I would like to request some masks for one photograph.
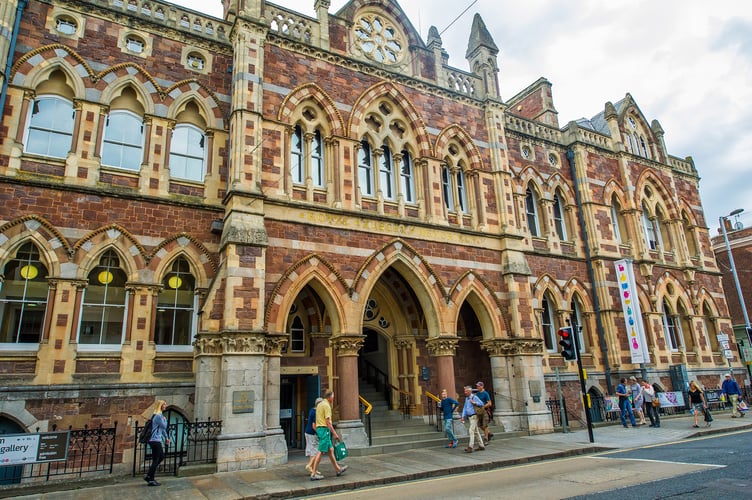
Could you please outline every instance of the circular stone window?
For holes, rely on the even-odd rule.
[[[557,166],[558,160],[555,154],[551,153],[549,153],[548,158],[548,160],[551,166]]]
[[[531,151],[529,147],[527,146],[523,146],[521,150],[522,157],[526,159],[529,159],[531,155]]]
[[[358,19],[355,24],[354,31],[356,43],[363,54],[370,59],[382,64],[396,64],[401,60],[404,54],[403,43],[400,38],[398,30],[388,21],[379,15],[373,14],[365,14]]]

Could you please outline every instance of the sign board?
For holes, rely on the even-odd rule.
[[[292,417],[292,409],[280,409],[280,419],[291,419]]]
[[[632,363],[649,363],[650,359],[647,347],[644,325],[639,303],[638,292],[631,260],[625,259],[614,262],[618,285],[618,292],[621,300],[623,313],[626,327]]]
[[[728,342],[729,340],[729,336],[726,334],[717,334],[717,336],[716,336],[719,343]]]
[[[248,391],[233,391],[232,410],[232,414],[243,413],[254,413],[255,393],[252,389]]]
[[[60,432],[25,434],[10,434],[0,435],[0,465],[21,465],[40,462],[62,461],[67,459],[70,431]]]

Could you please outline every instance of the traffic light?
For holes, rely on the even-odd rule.
[[[577,356],[573,330],[571,326],[567,326],[559,329],[557,332],[560,338],[559,344],[562,348],[561,354],[566,360],[571,361],[576,360]]]

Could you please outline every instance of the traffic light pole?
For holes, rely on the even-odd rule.
[[[590,409],[590,398],[586,391],[586,386],[585,382],[586,378],[586,374],[583,370],[579,344],[579,336],[580,332],[575,332],[575,330],[582,330],[579,326],[576,328],[572,328],[572,332],[574,341],[578,371],[578,377],[580,382],[582,397],[583,407],[585,411],[586,420],[589,438],[589,442],[593,443],[594,441],[592,421]]]

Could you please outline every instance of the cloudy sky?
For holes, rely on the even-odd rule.
[[[451,66],[468,70],[464,56],[474,13],[480,13],[499,49],[501,99],[508,99],[542,76],[553,84],[553,95],[561,126],[582,117],[590,118],[603,110],[606,101],[616,102],[630,92],[649,122],[657,118],[665,132],[665,141],[670,154],[681,158],[692,156],[701,178],[701,193],[706,219],[711,235],[717,234],[718,217],[740,207],[748,211],[740,218],[747,226],[752,225],[752,10],[748,0],[721,0],[712,3],[700,0],[619,0],[608,2],[601,0],[532,0],[503,2],[498,0],[398,0],[425,42],[430,25],[438,27]],[[216,17],[222,17],[221,0],[181,0],[173,2]],[[271,2],[313,17],[314,0],[279,0]],[[339,10],[347,0],[331,0],[330,13]]]

